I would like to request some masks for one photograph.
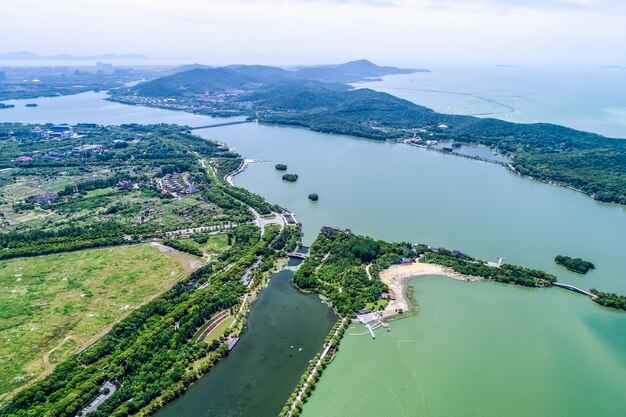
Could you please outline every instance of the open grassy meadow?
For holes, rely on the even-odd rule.
[[[0,402],[11,391],[51,370],[54,365],[86,345],[139,305],[170,286],[200,264],[198,258],[159,245],[141,244],[0,261]]]

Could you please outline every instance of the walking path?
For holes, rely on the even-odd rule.
[[[562,288],[575,292],[588,296],[592,298],[596,298],[598,296],[590,292],[566,283],[554,282],[553,285]]]
[[[107,380],[100,389],[100,394],[86,407],[78,415],[78,417],[82,417],[94,411],[105,401],[115,393],[117,388],[114,384]],[[108,388],[108,393],[103,392]]]
[[[326,356],[332,346],[332,342],[328,342],[325,347],[322,353],[309,374],[305,382],[299,391],[295,399],[292,403],[289,410],[284,417],[290,417],[303,396],[315,375],[317,367],[320,366],[323,360]],[[334,339],[343,327],[347,319],[343,318],[340,325],[337,328],[333,334],[331,340]]]
[[[285,223],[284,219],[280,214],[272,212],[273,218],[263,218],[255,209],[250,206],[248,206],[249,209],[253,214],[255,218],[255,222],[257,226],[261,228],[261,236],[263,236],[265,231],[265,227],[272,224],[276,224],[280,226],[281,231],[285,228]]]

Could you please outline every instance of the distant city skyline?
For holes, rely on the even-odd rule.
[[[0,30],[0,52],[29,51],[45,55],[65,54],[82,55],[138,53],[149,56],[156,61],[200,62],[205,64],[254,63],[281,65],[325,64],[365,58],[380,64],[424,66],[434,63],[537,65],[626,65],[626,57],[620,53],[626,43],[626,3],[620,0],[476,0],[471,2],[456,0],[286,0],[282,1],[222,0],[132,0],[58,0],[51,2],[40,0],[3,0]],[[10,65],[10,60],[1,60],[0,65]]]

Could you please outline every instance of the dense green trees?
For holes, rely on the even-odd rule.
[[[292,182],[296,182],[298,179],[298,175],[296,174],[285,174],[282,176],[282,180],[285,181]]]
[[[363,308],[368,303],[377,301],[382,291],[386,290],[386,285],[378,279],[369,279],[365,269],[368,264],[373,263],[370,271],[376,275],[378,268],[378,261],[382,262],[379,266],[387,266],[390,259],[396,260],[406,256],[415,256],[417,252],[413,251],[409,244],[392,244],[357,235],[341,232],[335,233],[321,233],[311,247],[308,257],[294,276],[294,281],[300,288],[312,290],[321,293],[330,299],[334,308],[342,315],[350,315]]]
[[[533,287],[544,287],[551,286],[556,281],[556,277],[543,271],[507,264],[503,264],[500,268],[487,266],[484,262],[470,257],[466,255],[456,256],[451,252],[444,249],[439,249],[438,252],[428,252],[421,261],[440,265],[448,267],[461,274],[495,280],[495,281]]]
[[[182,241],[171,239],[166,239],[162,242],[165,245],[183,252],[189,253],[196,256],[201,257],[203,256],[203,252],[199,248],[193,244],[189,242]]]
[[[591,289],[590,291],[597,296],[592,300],[597,303],[604,306],[624,310],[626,310],[626,296],[618,295],[614,293],[608,293],[599,291],[595,289]]]
[[[590,262],[582,260],[581,258],[572,258],[568,256],[559,255],[554,258],[556,263],[563,266],[569,270],[576,273],[585,274],[590,270],[595,268],[594,264]]]
[[[275,169],[281,171],[286,171],[288,167],[286,166],[288,165],[282,164],[277,164],[276,166],[275,164]]]

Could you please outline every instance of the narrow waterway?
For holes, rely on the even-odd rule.
[[[337,319],[330,309],[322,303],[317,295],[306,295],[299,292],[292,285],[292,270],[282,270],[272,277],[267,288],[262,291],[252,306],[245,332],[229,356],[196,383],[181,397],[157,412],[157,417],[215,417],[236,417],[243,416],[276,417],[307,367],[310,359],[321,349],[323,340]]]

